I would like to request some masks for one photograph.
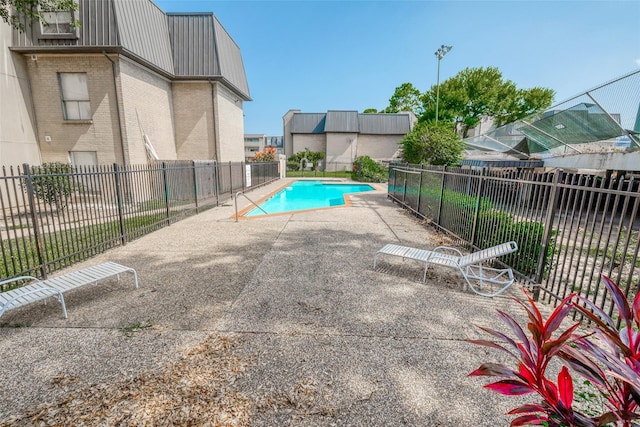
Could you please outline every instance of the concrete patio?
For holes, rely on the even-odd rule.
[[[36,304],[9,312],[0,319],[0,355],[3,367],[0,371],[0,418],[7,424],[31,425],[33,413],[61,404],[68,395],[88,395],[100,387],[119,387],[127,381],[160,372],[210,337],[224,339],[224,354],[239,363],[227,383],[215,385],[218,395],[232,395],[243,404],[243,416],[222,425],[291,426],[507,426],[510,418],[503,414],[518,403],[481,388],[487,381],[466,376],[483,362],[503,360],[499,353],[463,341],[481,336],[472,323],[504,329],[494,312],[499,308],[522,319],[522,313],[510,296],[523,296],[517,284],[499,298],[483,298],[464,290],[462,278],[451,270],[434,269],[423,284],[420,265],[386,258],[374,272],[373,254],[387,242],[430,248],[448,242],[446,237],[416,220],[386,198],[386,188],[381,184],[378,191],[352,196],[353,206],[234,222],[233,202],[189,218],[72,267],[71,270],[110,260],[135,268],[141,278],[138,291],[128,277],[80,289],[65,297],[70,318],[63,320],[58,303]],[[257,200],[285,183],[279,181],[246,194]]]

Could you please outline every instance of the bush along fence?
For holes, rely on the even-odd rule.
[[[0,279],[22,275],[33,275],[44,278],[50,273],[161,228],[186,217],[216,206],[231,198],[234,192],[256,187],[279,179],[278,164],[273,162],[260,163],[197,161],[172,161],[138,165],[126,165],[73,166],[61,163],[48,163],[38,166],[3,167],[0,177],[0,200],[2,211],[0,219]]]
[[[392,164],[389,173],[389,197],[393,200],[456,237],[471,248],[480,249],[515,239],[520,250],[511,256],[502,257],[502,261],[514,269],[520,278],[533,287],[535,299],[544,298],[550,301],[559,301],[573,292],[588,298],[602,308],[612,309],[610,298],[602,283],[601,274],[605,274],[617,282],[628,299],[633,300],[640,285],[640,260],[638,256],[640,245],[640,196],[638,179],[632,174],[607,174],[603,176],[565,173],[561,170],[546,172],[535,169],[501,168],[466,169]]]

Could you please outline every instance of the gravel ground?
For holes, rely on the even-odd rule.
[[[0,384],[0,421],[4,425],[185,425],[288,426],[491,426],[510,425],[504,413],[518,403],[513,399],[501,397],[482,388],[485,381],[466,376],[482,362],[500,360],[499,353],[463,341],[481,336],[471,323],[503,329],[495,314],[496,308],[523,317],[510,295],[522,295],[516,285],[504,296],[484,299],[464,289],[463,279],[450,270],[434,269],[423,284],[420,264],[384,258],[375,271],[372,266],[375,251],[388,242],[428,248],[451,243],[386,199],[386,187],[378,191],[352,197],[354,206],[234,222],[232,202],[187,219],[77,265],[73,269],[113,259],[138,270],[141,289],[135,290],[129,277],[106,282],[67,294],[68,320],[63,320],[57,304],[30,306],[4,314],[0,331]],[[279,182],[248,193],[255,201],[284,184]]]

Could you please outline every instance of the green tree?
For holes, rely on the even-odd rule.
[[[368,108],[363,111],[363,114],[373,114],[378,113],[378,110],[375,108]]]
[[[389,100],[389,106],[383,111],[386,113],[397,113],[401,111],[411,111],[419,117],[422,113],[421,92],[410,83],[404,83],[396,88],[394,93]]]
[[[545,110],[553,101],[555,92],[550,89],[536,87],[531,89],[518,89],[512,80],[504,80],[501,72],[495,66],[485,68],[466,68],[453,77],[441,83],[438,106],[439,114],[438,120],[461,125],[463,137],[467,136],[468,130],[478,125],[483,117],[494,117],[495,124],[499,126]],[[436,92],[437,88],[434,86],[421,97],[424,112],[421,117],[421,121],[425,121],[435,119]]]
[[[27,21],[37,21],[47,24],[45,13],[52,11],[74,11],[78,9],[78,4],[73,0],[0,0],[0,18],[6,23],[17,29],[24,31],[24,27],[21,21],[21,17],[25,17]]]
[[[294,166],[300,167],[300,163],[305,159],[309,162],[313,163],[313,170],[315,170],[318,166],[319,161],[325,159],[325,153],[321,151],[311,151],[305,147],[305,150],[294,154],[287,159],[289,164],[293,167]],[[304,167],[307,164],[303,162],[302,166]]]
[[[420,122],[405,137],[400,143],[402,147],[402,156],[404,161],[413,164],[426,164],[451,166],[456,165],[461,161],[464,144],[461,138],[448,124],[440,122],[436,125],[435,122]]]

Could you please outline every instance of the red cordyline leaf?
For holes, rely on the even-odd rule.
[[[513,427],[529,425],[541,425],[547,422],[548,418],[544,416],[532,414],[533,415],[526,415],[516,418],[511,422],[510,426]]]
[[[521,363],[519,365],[519,369],[518,373],[521,378],[525,381],[530,384],[535,384],[536,380],[534,375],[531,371],[531,370],[526,367],[525,364]]]
[[[556,407],[559,400],[558,389],[556,385],[548,379],[543,377],[543,390],[539,391],[543,398],[551,405]]]
[[[569,364],[569,366],[583,377],[592,383],[598,386],[605,387],[605,374],[599,366],[579,351],[570,347],[562,350],[559,355],[565,361]]]
[[[532,368],[535,368],[536,365],[535,360],[535,355],[530,354],[524,347],[524,345],[519,343],[518,347],[520,350],[521,356],[522,356],[520,360],[527,365]]]
[[[516,342],[511,338],[505,334],[501,332],[485,327],[477,325],[473,325],[475,326],[479,329],[495,337],[500,339],[506,343],[512,346],[513,348],[518,349]]]
[[[485,363],[481,365],[481,366],[467,376],[494,376],[509,377],[513,377],[518,376],[516,372],[501,364],[491,363]]]
[[[637,327],[640,327],[640,293],[637,293],[634,299],[634,301],[632,305],[633,316]]]
[[[543,325],[532,322],[529,322],[527,326],[532,336],[532,342],[536,344],[536,345],[540,345],[542,343],[543,339]]]
[[[518,360],[518,356],[506,348],[494,342],[486,340],[465,340],[468,342],[473,344],[480,345],[484,346],[501,350],[509,354]]]
[[[528,307],[523,301],[514,298],[518,303],[526,309],[529,314],[530,320],[535,323],[542,324],[543,320],[542,315],[538,309],[534,301],[531,297],[527,292],[526,289],[522,289],[529,303]]]
[[[516,380],[502,380],[497,382],[496,382],[485,385],[484,387],[501,394],[510,396],[528,394],[536,391],[523,382]]]
[[[509,315],[505,313],[500,310],[497,310],[498,315],[503,321],[509,327],[519,340],[523,344],[525,345],[528,352],[531,352],[530,342],[528,338],[518,323]]]
[[[547,342],[543,345],[542,352],[548,359],[554,356],[560,351],[562,350],[567,340],[571,338],[573,333],[580,325],[580,323],[576,323],[569,328],[560,335],[557,340]]]
[[[559,397],[561,402],[565,408],[571,408],[573,400],[573,384],[572,379],[566,366],[563,366],[558,376],[558,385]]]
[[[626,298],[617,285],[606,275],[602,274],[602,277],[605,285],[609,291],[616,306],[618,310],[620,316],[625,322],[628,327],[631,327],[633,320],[630,308],[628,302]]]
[[[543,339],[548,340],[561,324],[568,314],[573,307],[570,303],[576,294],[573,293],[563,299],[559,306],[554,310],[547,320],[544,326],[544,334]]]
[[[540,405],[536,404],[526,404],[519,407],[513,409],[506,413],[510,415],[529,413],[535,413],[537,412],[546,413],[546,408]]]
[[[592,320],[599,326],[605,328],[616,328],[615,324],[611,318],[601,309],[590,300],[582,296],[577,296],[578,301],[574,302],[574,307],[586,315]],[[585,304],[585,307],[577,303],[579,301]]]

